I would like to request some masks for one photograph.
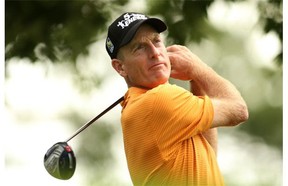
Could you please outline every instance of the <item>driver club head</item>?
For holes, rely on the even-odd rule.
[[[45,168],[50,175],[54,177],[62,180],[66,180],[70,179],[73,175],[75,171],[76,165],[76,159],[74,153],[72,149],[67,143],[68,142],[59,142],[55,144],[46,152],[46,153],[44,157],[44,164]]]

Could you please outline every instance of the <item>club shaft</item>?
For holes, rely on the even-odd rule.
[[[120,102],[124,100],[124,97],[119,98],[116,102],[115,102],[103,111],[98,115],[89,121],[81,127],[70,137],[65,141],[66,143],[72,139],[77,135],[88,127],[101,117],[110,110],[120,103]]]

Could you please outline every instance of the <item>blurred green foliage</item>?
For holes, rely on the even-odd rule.
[[[256,111],[250,111],[250,117],[248,122],[240,127],[243,130],[254,136],[257,136],[263,139],[267,144],[272,145],[282,150],[282,144],[283,146],[282,137],[283,137],[282,132],[283,132],[282,127],[283,120],[282,119],[282,108],[276,107],[277,108],[273,107],[267,105],[267,106],[260,109]]]
[[[212,31],[213,27],[209,27],[207,20],[207,9],[213,1],[185,1],[181,0],[179,1],[175,0],[167,1],[159,1],[149,0],[148,3],[148,11],[147,9],[149,15],[158,15],[162,16],[165,22],[168,26],[169,30],[168,37],[173,41],[169,41],[172,43],[184,45],[191,41],[195,42],[199,42],[202,38],[207,37],[208,33]]]
[[[191,0],[148,0],[148,9],[147,11],[149,15],[158,15],[162,16],[169,28],[168,39],[171,39],[170,43],[174,43],[184,45],[186,45],[190,42],[200,42],[204,38],[208,38],[218,36],[222,34],[214,28],[209,23],[207,19],[207,10],[214,1],[200,0],[195,1]],[[266,1],[258,1],[258,8],[260,15],[260,19],[259,24],[261,24],[263,28],[264,32],[269,33],[267,32],[273,31],[277,34],[281,42],[283,42],[283,4],[281,0],[270,0]],[[279,65],[282,65],[283,61],[283,51],[281,51],[274,61]],[[225,2],[228,3],[238,2],[240,1],[228,0]]]
[[[259,1],[258,6],[258,7],[260,14],[260,23],[263,24],[263,28],[266,33],[267,33],[271,31],[277,32],[276,33],[281,41],[283,47],[283,4],[282,0],[268,0],[267,2],[265,1]],[[276,63],[280,65],[284,64],[283,63],[283,49],[279,54],[276,59]]]
[[[17,56],[22,58],[27,57],[34,61],[38,58],[47,57],[54,62],[65,60],[69,60],[73,63],[79,54],[88,54],[87,46],[96,41],[100,34],[106,30],[106,24],[111,15],[111,9],[115,9],[126,4],[128,0],[109,0],[105,1],[91,0],[83,0],[79,1],[75,0],[69,1],[49,1],[27,0],[23,1],[5,0],[5,45],[6,49],[5,54],[5,59]]]
[[[27,57],[34,61],[40,57],[47,57],[54,62],[65,60],[69,60],[74,63],[78,55],[88,53],[87,47],[98,39],[101,34],[106,31],[107,24],[115,10],[120,12],[120,7],[124,7],[130,1],[126,0],[106,0],[58,1],[21,1],[5,0],[5,60],[16,56],[23,57]],[[207,22],[207,9],[214,1],[162,0],[147,0],[148,9],[147,13],[153,15],[157,14],[162,16],[169,27],[169,37],[173,43],[182,44],[186,44],[189,42],[199,42],[202,38],[209,37],[212,31],[217,31]],[[268,0],[270,1],[259,1],[259,10],[261,17],[261,23],[265,32],[275,31],[282,42],[283,38],[283,31],[282,1]],[[282,65],[282,52],[280,52],[277,58],[278,64]],[[226,3],[235,2],[232,0]]]

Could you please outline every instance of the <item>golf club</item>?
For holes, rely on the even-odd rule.
[[[102,116],[125,99],[122,97],[115,102],[103,111],[98,115],[89,121],[81,127],[70,137],[65,141],[63,142],[59,142],[55,144],[50,148],[48,150],[45,154],[44,159],[44,166],[47,171],[50,175],[54,177],[62,180],[66,180],[70,179],[73,175],[75,171],[76,165],[76,158],[72,149],[68,144],[68,142],[92,124]]]

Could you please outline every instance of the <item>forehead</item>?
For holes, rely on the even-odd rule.
[[[154,39],[154,38],[159,36],[159,33],[151,26],[147,24],[145,24],[141,26],[138,30],[133,38],[129,44],[128,42],[128,45],[132,44],[136,42],[143,42],[148,39]]]

